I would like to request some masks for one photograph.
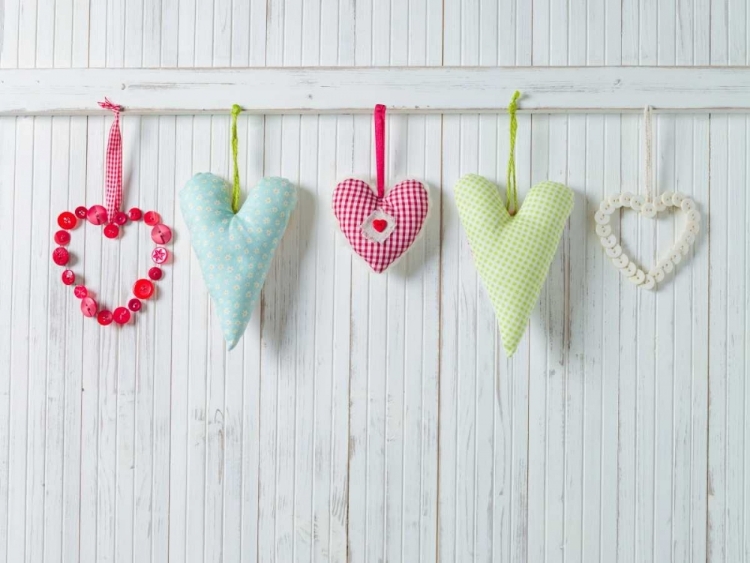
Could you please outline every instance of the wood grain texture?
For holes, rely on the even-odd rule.
[[[16,562],[557,561],[750,562],[750,386],[746,383],[750,364],[750,253],[748,32],[750,13],[744,0],[405,0],[401,2],[318,0],[106,0],[3,0],[0,4],[0,263],[5,266],[0,309],[0,561]],[[567,183],[576,193],[575,206],[526,335],[513,358],[505,358],[491,308],[457,216],[452,187],[462,174],[476,171],[504,187],[509,123],[502,110],[514,89],[527,90],[523,108],[576,115],[519,115],[517,162],[521,199],[533,184],[547,178]],[[94,109],[104,94],[134,111],[123,116],[125,207],[156,208],[174,229],[173,260],[157,296],[128,328],[102,327],[84,317],[49,256],[58,212],[102,200],[104,153],[111,116]],[[299,187],[300,199],[242,343],[227,353],[175,198],[194,172],[230,173],[228,107],[235,102],[251,108],[238,122],[243,199],[263,175],[284,175]],[[643,185],[640,108],[647,103],[672,112],[655,117],[655,187],[692,194],[704,217],[702,234],[675,276],[654,293],[639,292],[610,265],[593,230],[593,214],[604,196]],[[424,234],[392,272],[376,276],[354,257],[329,208],[332,189],[344,176],[374,176],[370,107],[377,102],[393,107],[387,130],[387,182],[411,175],[430,185],[432,210]],[[107,302],[125,300],[134,277],[148,266],[149,235],[144,228],[112,242],[89,228],[76,230],[71,246],[86,284]],[[649,221],[624,212],[616,221],[630,250],[647,263],[672,244],[681,219]]]

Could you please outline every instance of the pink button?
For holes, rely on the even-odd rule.
[[[158,213],[154,211],[149,211],[145,213],[144,218],[145,223],[150,226],[153,226],[160,223],[161,219]]]
[[[116,238],[119,234],[119,228],[115,223],[110,223],[104,227],[103,232],[106,237],[112,239]]]
[[[162,264],[166,262],[169,256],[167,249],[162,247],[156,247],[152,252],[151,256],[154,263],[158,264]]]
[[[94,205],[88,210],[87,214],[87,218],[90,223],[94,225],[101,225],[107,222],[107,210],[103,206],[99,205]]]
[[[131,314],[127,308],[123,307],[117,307],[114,311],[113,316],[116,323],[121,325],[126,324],[130,320]]]
[[[81,310],[84,316],[89,317],[95,317],[97,310],[97,305],[95,301],[89,297],[84,297],[81,302]]]
[[[97,320],[100,325],[106,326],[112,323],[113,319],[113,313],[107,310],[103,310],[98,313]]]
[[[131,311],[136,312],[140,310],[142,306],[142,304],[140,300],[136,298],[131,298],[128,303],[128,307]]]
[[[133,293],[137,298],[142,299],[146,299],[150,298],[153,294],[154,290],[154,285],[150,280],[144,279],[139,279],[134,285],[133,289]]]
[[[58,265],[62,266],[68,263],[69,258],[69,254],[67,250],[62,247],[58,247],[53,251],[52,256],[53,261]]]
[[[156,281],[162,278],[163,273],[161,269],[157,267],[153,267],[149,269],[148,274],[149,278]]]
[[[70,233],[65,230],[60,230],[55,233],[54,238],[55,242],[59,245],[66,245],[70,242],[71,238]]]
[[[119,211],[115,213],[114,218],[114,223],[121,226],[127,223],[128,219],[128,215],[121,211]]]
[[[82,285],[80,285],[75,287],[74,292],[75,297],[76,297],[80,299],[86,298],[88,296],[88,292],[86,287]]]
[[[58,225],[63,229],[69,230],[74,228],[77,224],[77,220],[75,215],[68,211],[66,211],[61,213],[58,217]]]
[[[61,278],[63,283],[66,285],[72,285],[75,281],[75,275],[73,271],[68,269],[66,269],[62,274]]]
[[[158,244],[168,244],[172,237],[172,233],[170,228],[163,224],[159,223],[152,228],[151,237],[154,242]]]
[[[139,208],[135,207],[130,209],[129,213],[128,213],[130,220],[135,221],[139,221],[142,217],[142,212]]]
[[[75,210],[74,212],[77,218],[82,219],[86,219],[88,211],[86,207],[82,206],[78,206]]]

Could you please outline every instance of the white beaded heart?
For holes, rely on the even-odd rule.
[[[607,255],[615,267],[634,284],[644,289],[653,289],[657,283],[662,282],[667,274],[673,270],[689,252],[700,230],[701,217],[693,200],[681,193],[666,191],[651,202],[646,197],[626,192],[610,196],[601,202],[599,209],[595,214],[596,232]],[[642,269],[624,253],[617,236],[613,233],[610,224],[611,215],[621,207],[630,208],[647,218],[654,218],[658,212],[668,211],[670,207],[680,210],[686,214],[685,226],[680,236],[663,259],[647,272]]]

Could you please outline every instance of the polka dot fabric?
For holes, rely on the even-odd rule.
[[[342,231],[357,254],[361,256],[376,273],[382,273],[399,258],[412,244],[420,232],[428,213],[429,203],[428,193],[424,185],[416,180],[406,180],[396,185],[381,200],[366,182],[358,179],[347,179],[335,187],[333,198],[333,210]],[[371,215],[379,211],[395,223],[395,227],[382,242],[375,241],[363,228]]]
[[[541,182],[531,189],[517,214],[511,218],[502,200],[497,186],[479,175],[469,174],[460,179],[455,188],[456,201],[461,221],[466,232],[479,275],[489,295],[498,319],[503,346],[508,357],[514,353],[525,331],[531,313],[538,299],[567,220],[573,208],[573,191],[564,185],[552,182]]]
[[[275,177],[263,178],[252,191],[236,215],[231,209],[231,187],[221,178],[210,173],[200,173],[191,178],[180,193],[180,207],[191,236],[191,242],[199,263],[229,350],[235,346],[244,332],[259,296],[276,249],[286,229],[291,214],[297,203],[297,189],[286,179]]]

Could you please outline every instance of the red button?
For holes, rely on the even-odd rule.
[[[152,252],[151,256],[153,261],[157,264],[162,264],[166,262],[168,258],[169,254],[165,248],[161,247],[156,247]]]
[[[172,237],[172,233],[170,228],[163,224],[159,223],[152,228],[151,237],[154,242],[158,244],[168,244]]]
[[[81,309],[84,316],[88,317],[92,317],[96,315],[97,309],[97,305],[95,301],[90,297],[84,297],[81,302]]]
[[[127,323],[130,319],[131,315],[130,311],[124,307],[119,307],[114,310],[113,317],[114,315],[114,321],[118,324],[122,325]]]
[[[75,275],[73,271],[69,270],[65,270],[62,274],[61,278],[63,283],[66,285],[72,285],[75,281]]]
[[[112,323],[113,319],[113,313],[107,310],[103,310],[98,313],[97,320],[100,325],[106,326]]]
[[[142,306],[142,304],[140,300],[136,298],[132,298],[134,299],[130,299],[128,303],[128,307],[131,311],[136,312],[140,310]]]
[[[75,215],[80,219],[86,219],[88,211],[86,207],[82,206],[78,206],[75,210]]]
[[[161,219],[158,213],[154,211],[149,211],[145,213],[144,218],[145,223],[150,226],[153,226],[160,223]]]
[[[82,285],[80,285],[75,287],[74,292],[75,297],[76,297],[80,299],[86,298],[88,296],[88,292],[86,287]]]
[[[66,245],[70,242],[71,238],[70,233],[65,230],[60,230],[55,233],[54,238],[55,242],[59,245]]]
[[[53,261],[58,265],[62,266],[68,263],[69,258],[69,254],[67,250],[62,247],[58,247],[53,251],[52,256]]]
[[[114,218],[114,223],[121,226],[127,223],[128,219],[128,215],[121,211],[119,211],[115,213]]]
[[[63,229],[69,230],[74,228],[77,224],[77,220],[75,215],[68,211],[66,211],[61,213],[58,217],[58,225]]]
[[[162,278],[163,273],[161,269],[157,267],[153,267],[149,269],[148,274],[149,278],[156,281]]]
[[[112,239],[116,238],[119,234],[119,227],[113,223],[110,223],[104,227],[103,232],[106,237]]]
[[[94,205],[88,210],[87,214],[87,218],[90,223],[94,225],[101,225],[107,222],[107,210],[103,206],[99,205]]]
[[[135,207],[130,209],[129,213],[129,217],[131,221],[136,221],[140,220],[142,216],[142,212],[139,208]]]
[[[133,292],[136,297],[140,299],[147,299],[151,297],[154,291],[154,287],[153,283],[149,280],[145,279],[139,279],[134,285]]]

